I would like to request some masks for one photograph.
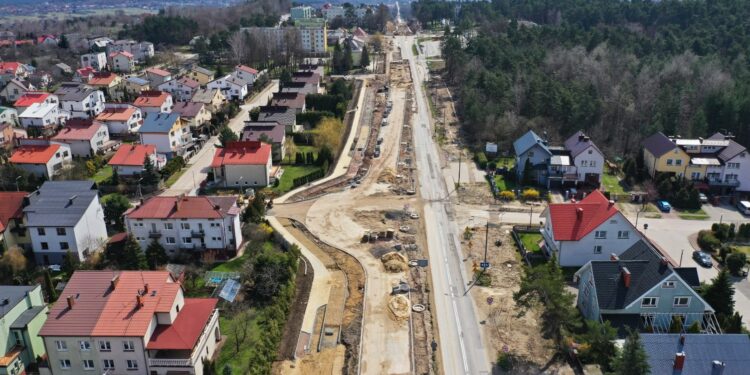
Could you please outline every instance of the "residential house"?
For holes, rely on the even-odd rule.
[[[223,106],[226,101],[225,97],[219,89],[213,88],[204,88],[206,89],[201,88],[201,89],[196,90],[191,100],[193,102],[201,103],[205,104],[208,110],[212,112],[219,111]]]
[[[723,334],[665,333],[663,334],[640,334],[640,342],[645,352],[651,374],[690,375],[747,375],[750,364],[750,339],[747,334]]]
[[[597,186],[600,184],[605,160],[603,154],[599,148],[592,142],[590,138],[581,131],[578,131],[564,142],[565,149],[569,152],[572,159],[572,163],[575,168],[577,175],[577,181],[586,183],[593,186]]]
[[[109,61],[109,65],[113,71],[118,72],[129,73],[135,71],[135,57],[130,53],[125,51],[123,52],[114,52],[108,55]]]
[[[299,30],[302,50],[308,53],[322,54],[327,52],[327,25],[325,20],[317,18],[312,18],[308,19],[302,19],[295,21],[295,24]]]
[[[117,151],[114,156],[110,159],[108,163],[119,176],[137,176],[143,173],[145,161],[148,156],[154,167],[154,171],[158,171],[163,165],[165,161],[163,157],[159,157],[156,152],[156,146],[149,144],[144,145],[138,144],[123,144]]]
[[[172,197],[158,196],[152,198],[125,214],[125,222],[128,233],[134,236],[144,249],[154,238],[167,250],[168,255],[174,255],[180,250],[192,252],[198,250],[221,250],[236,251],[242,243],[242,237],[240,215],[241,211],[238,206],[236,196],[182,196]]]
[[[195,130],[200,128],[209,123],[212,117],[212,114],[203,103],[191,102],[177,102],[172,111],[180,116],[180,117],[190,128]]]
[[[607,260],[612,253],[618,255],[631,247],[634,243],[644,237],[618,209],[614,202],[609,200],[599,190],[595,190],[580,201],[572,200],[568,203],[552,203],[543,211],[544,225],[541,229],[544,241],[545,251],[550,255],[554,255],[561,266],[580,266],[592,260]]]
[[[18,112],[17,108],[15,108],[0,106],[0,124],[5,123],[10,124],[15,126],[19,124],[18,116]]]
[[[300,19],[308,18],[312,18],[316,11],[310,6],[302,5],[304,6],[296,6],[291,8],[290,13],[290,17],[292,21]]]
[[[21,113],[33,104],[37,103],[40,104],[46,103],[50,104],[59,105],[59,99],[56,95],[45,92],[35,91],[33,92],[27,92],[17,99],[13,105],[18,112]]]
[[[87,83],[89,85],[105,93],[108,98],[115,100],[121,100],[123,97],[123,81],[121,77],[113,72],[104,71],[94,73]]]
[[[40,90],[47,90],[50,86],[53,80],[52,75],[46,71],[35,70],[26,78],[25,82],[30,85]]]
[[[80,57],[80,64],[81,68],[91,68],[99,71],[107,69],[107,55],[103,52],[94,52],[96,53],[82,54]]]
[[[106,50],[106,47],[114,42],[111,38],[103,36],[95,36],[97,37],[86,38],[87,48],[93,50]]]
[[[54,65],[54,73],[55,73],[60,76],[70,76],[74,74],[74,72],[73,68],[68,65],[64,63],[61,62]]]
[[[8,61],[4,62],[0,62],[0,74],[3,78],[12,79],[22,79],[27,76],[28,72],[26,65],[16,61]]]
[[[252,86],[259,74],[258,70],[252,68],[244,65],[237,65],[232,75],[237,78],[246,82],[248,86]]]
[[[103,112],[96,116],[96,120],[106,125],[110,134],[124,135],[137,132],[143,121],[142,114],[140,108],[127,104],[107,104]]]
[[[0,192],[0,199],[3,203],[0,207],[0,254],[4,254],[4,252],[16,246],[26,248],[29,241],[23,222],[23,211],[24,201],[28,193],[19,191],[9,191],[5,192]],[[0,353],[2,350],[2,344],[3,340],[0,339]]]
[[[91,254],[100,250],[108,238],[104,218],[103,210],[99,200],[96,184],[91,181],[46,181],[38,190],[29,194],[29,204],[24,209],[26,224],[30,234],[32,247],[37,264],[43,265],[54,264],[62,264],[67,253],[84,262]]]
[[[63,83],[54,93],[59,97],[62,109],[70,112],[71,117],[85,118],[94,117],[103,111],[105,100],[104,93],[89,85],[73,82]]]
[[[257,121],[264,122],[277,122],[285,126],[285,133],[290,134],[301,131],[303,130],[301,125],[297,125],[296,118],[296,110],[293,108],[282,106],[259,106],[260,112]]]
[[[342,18],[346,16],[346,9],[342,6],[326,4],[321,8],[321,12],[326,21],[331,21],[337,17],[342,17]]]
[[[148,59],[153,57],[155,53],[153,43],[149,42],[137,42],[133,40],[117,40],[106,46],[106,50],[109,55],[120,52],[126,52],[133,55],[135,61],[143,63]]]
[[[673,174],[679,177],[686,176],[686,170],[690,165],[691,158],[686,151],[676,143],[677,139],[668,137],[662,133],[659,132],[643,140],[644,151],[643,149],[644,163],[650,175],[654,177],[657,172]],[[705,165],[701,167],[694,165],[692,169],[698,167],[695,172],[705,174]]]
[[[146,78],[149,82],[151,87],[157,87],[163,83],[167,81],[172,80],[172,76],[170,72],[159,68],[151,68],[146,69]]]
[[[576,272],[575,277],[578,281],[579,291],[576,304],[585,319],[599,321],[608,321],[622,332],[626,332],[626,328],[662,333],[667,333],[678,316],[684,330],[697,322],[701,331],[709,333],[719,333],[720,329],[714,315],[714,310],[700,295],[696,289],[700,286],[697,271],[694,267],[684,268],[675,268],[660,254],[645,241],[640,240],[620,255],[612,254],[608,260],[594,260],[589,262]]]
[[[314,63],[304,63],[298,65],[298,70],[296,71],[311,71],[317,73],[321,78],[326,76],[325,75],[325,66],[320,64]]]
[[[59,42],[58,38],[53,35],[49,34],[45,34],[37,37],[36,42],[37,45],[46,46],[56,46],[60,43]]]
[[[304,93],[294,92],[277,92],[272,94],[273,96],[270,105],[273,106],[284,106],[295,109],[296,113],[303,113],[306,109],[306,101],[305,103],[306,96]]]
[[[272,144],[272,158],[273,162],[279,162],[283,159],[285,152],[284,143],[286,135],[286,127],[278,122],[273,122],[245,121],[245,125],[241,133],[241,141],[261,141]]]
[[[10,163],[23,170],[39,177],[43,177],[48,180],[58,173],[63,167],[72,162],[72,157],[70,147],[66,144],[49,143],[36,145],[30,144],[17,146],[9,159]]]
[[[283,83],[279,89],[279,92],[288,93],[319,94],[319,87],[314,84],[303,82],[293,82],[289,82]]]
[[[15,138],[16,137],[13,125],[9,123],[5,122],[0,122],[0,148],[6,149],[6,150],[13,147]]]
[[[180,119],[180,115],[173,113],[159,113],[146,116],[143,124],[138,130],[141,144],[154,144],[158,153],[164,154],[170,159],[175,156],[182,156],[193,144],[192,136],[190,132],[190,127]]]
[[[734,141],[733,137],[727,136],[721,133],[716,133],[703,142],[718,142],[726,145],[719,148],[715,154],[720,161],[722,165],[711,165],[707,166],[704,182],[711,188],[727,191],[733,188],[735,191],[744,192],[750,191],[750,158],[745,147]]]
[[[193,66],[188,75],[191,79],[198,82],[202,86],[206,86],[209,82],[214,80],[214,72],[205,68],[195,65],[197,66]]]
[[[134,76],[126,78],[124,84],[126,92],[132,95],[140,95],[144,91],[150,90],[151,88],[149,81],[143,78]]]
[[[53,374],[110,374],[165,375],[170,374],[203,375],[203,362],[214,358],[222,341],[219,320],[218,300],[213,298],[186,298],[180,283],[167,271],[75,271],[61,294],[60,301],[52,307],[47,320],[39,333],[47,349],[49,368]]]
[[[310,85],[315,86],[314,93],[318,93],[320,90],[320,83],[321,77],[316,73],[312,71],[300,71],[292,73],[292,82],[303,82]]]
[[[171,113],[173,106],[173,99],[171,94],[161,91],[148,90],[141,92],[141,95],[133,102],[134,106],[140,108],[145,117],[150,113],[158,114],[161,113]]]
[[[177,101],[189,101],[192,97],[196,90],[200,88],[200,84],[198,82],[184,76],[183,78],[175,79],[165,82],[158,86],[159,90],[170,93]]]
[[[38,334],[47,317],[48,310],[44,300],[41,286],[37,284],[32,286],[16,286],[4,285],[0,286],[0,298],[2,298],[2,308],[0,308],[0,354],[0,374],[9,375],[20,375],[30,373],[29,366],[37,362],[37,358],[45,358],[45,346]]]
[[[366,44],[365,41],[353,35],[349,35],[344,41],[345,45],[348,46],[352,60],[352,66],[357,67],[361,65],[361,60],[362,54]]]
[[[214,181],[224,187],[264,187],[271,184],[271,170],[272,164],[271,149],[271,145],[265,143],[254,141],[237,141],[233,142],[229,142],[222,148],[218,148],[215,152],[214,158],[211,164],[214,176]]]
[[[248,87],[246,82],[237,78],[230,74],[218,78],[206,84],[208,89],[219,89],[227,100],[242,100],[248,95]]]
[[[30,84],[21,81],[17,79],[11,79],[0,92],[0,99],[4,103],[13,103],[26,93],[31,91],[35,91],[35,88]]]
[[[85,67],[87,68],[83,68],[77,69],[75,74],[74,75],[72,80],[73,82],[86,83],[92,78],[94,73],[98,71],[97,70],[91,67]]]
[[[98,153],[103,153],[107,150],[115,146],[115,142],[110,141],[109,134],[107,126],[102,123],[92,119],[69,119],[66,124],[51,140],[55,142],[63,143],[69,145],[71,152],[74,157],[83,157],[87,158],[92,157]]]
[[[33,103],[19,115],[19,122],[24,129],[37,131],[39,134],[48,136],[54,133],[56,128],[66,122],[69,116],[68,112],[61,111],[56,104],[48,103]]]

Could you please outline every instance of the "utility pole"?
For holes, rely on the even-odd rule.
[[[529,220],[529,227],[533,226],[532,225],[533,208],[532,204],[531,206],[530,204],[530,210],[529,215],[530,213]]]
[[[484,254],[484,260],[482,264],[482,269],[486,269],[488,265],[487,256],[488,248],[489,230],[489,226],[490,222],[491,214],[492,213],[488,212],[488,217],[486,225],[485,249]]]

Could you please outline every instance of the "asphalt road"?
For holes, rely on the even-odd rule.
[[[414,85],[417,108],[416,121],[413,120],[416,158],[421,197],[425,201],[424,216],[426,227],[435,301],[435,315],[439,330],[439,341],[444,374],[479,374],[490,373],[491,367],[483,342],[473,300],[467,291],[471,279],[465,272],[460,251],[459,232],[452,214],[451,204],[447,198],[448,190],[443,178],[438,156],[440,151],[433,139],[429,112],[425,94],[422,89],[421,81],[425,80],[426,65],[423,59],[413,55],[412,48],[415,38],[411,36],[397,36],[396,43],[401,47],[402,57],[408,60],[415,83]]]

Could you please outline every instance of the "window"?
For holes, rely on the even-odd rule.
[[[190,229],[190,224],[188,223],[181,223],[181,229],[188,230]]]
[[[85,341],[79,341],[79,343],[81,351],[90,351],[91,347],[90,343],[91,342],[83,340]]]
[[[188,237],[183,237],[182,239],[182,243],[187,244],[193,243],[192,242],[192,238]]]
[[[595,246],[594,247],[594,254],[601,254],[602,252],[602,247],[601,245],[597,245]]]
[[[629,231],[618,231],[618,239],[628,239],[629,237]]]
[[[528,157],[530,158],[534,157],[534,153],[535,152],[531,151],[528,153]]]
[[[674,307],[686,307],[689,305],[690,301],[690,297],[674,297],[673,304]]]
[[[691,179],[694,180],[699,180],[700,178],[700,174],[701,176],[700,172],[692,172],[691,175]]]
[[[165,223],[164,225],[165,229],[172,230],[173,228],[173,224],[171,223]]]
[[[595,234],[595,238],[598,239],[606,239],[607,233],[606,231],[596,231]]]
[[[673,159],[668,159],[667,161],[667,165],[669,166],[673,165]]]
[[[38,235],[43,236],[45,235],[45,228],[37,228]]]
[[[727,163],[727,168],[732,169],[739,169],[740,167],[740,163]]]
[[[108,341],[99,341],[99,345],[100,351],[104,352],[108,352],[111,351],[111,343]]]
[[[60,249],[63,250],[67,250],[69,249],[69,245],[68,242],[60,242],[59,245],[60,245]]]
[[[47,242],[41,242],[41,246],[42,250],[48,250],[49,248],[49,246]]]
[[[644,308],[651,308],[656,307],[658,302],[658,298],[654,297],[645,297],[642,299],[642,303],[641,307]]]
[[[675,162],[677,166],[678,166],[682,165],[682,161],[681,159],[677,159]]]
[[[114,364],[114,360],[110,359],[105,359],[101,362],[103,362],[103,369],[108,370],[114,370],[115,368]]]
[[[61,359],[60,362],[60,368],[63,369],[70,369],[71,367],[71,363],[69,359]]]
[[[66,235],[66,229],[64,228],[56,228],[57,235],[63,236]]]
[[[675,282],[673,281],[666,281],[662,284],[662,288],[674,288],[675,286]]]
[[[55,341],[56,346],[58,351],[66,351],[68,350],[66,341]]]
[[[130,370],[137,370],[138,368],[137,360],[129,360],[131,359],[127,360],[127,369]]]
[[[587,167],[588,165],[588,161],[586,160],[582,160],[581,162],[581,166],[583,167]]]
[[[82,361],[83,363],[83,369],[86,370],[94,370],[94,361],[92,360],[87,359]]]
[[[166,243],[169,244],[175,244],[176,242],[176,241],[175,237],[166,237]]]
[[[123,341],[123,350],[127,352],[131,352],[135,350],[133,341]]]

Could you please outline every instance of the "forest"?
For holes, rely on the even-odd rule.
[[[497,141],[507,152],[513,140],[529,129],[548,134],[551,141],[560,141],[579,129],[584,130],[610,158],[633,155],[639,151],[642,139],[657,131],[685,137],[707,137],[718,131],[732,133],[741,144],[750,145],[750,73],[748,62],[750,47],[750,6],[743,0],[644,1],[582,0],[501,0],[457,4],[433,0],[421,0],[412,4],[412,15],[426,28],[438,28],[447,35],[443,43],[443,53],[446,61],[445,76],[458,99],[458,111],[464,125],[463,130],[477,146],[486,141]],[[450,19],[454,27],[443,30],[439,20]]]

